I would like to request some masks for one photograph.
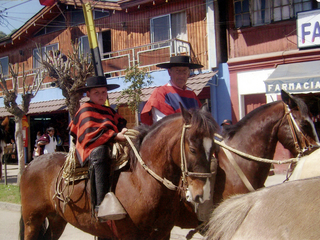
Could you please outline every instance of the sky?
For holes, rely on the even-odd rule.
[[[45,6],[40,5],[39,0],[0,0],[0,31],[5,32],[3,33],[9,34],[15,29],[19,28],[40,10]]]

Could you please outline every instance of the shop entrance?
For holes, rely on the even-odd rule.
[[[34,115],[30,116],[30,142],[29,146],[31,146],[28,154],[28,163],[34,158],[32,158],[37,134],[40,130],[41,135],[45,133],[47,128],[54,127],[55,131],[55,135],[61,139],[61,143],[57,147],[57,151],[69,152],[69,131],[67,130],[68,126],[68,112],[62,112],[58,113],[53,113]]]

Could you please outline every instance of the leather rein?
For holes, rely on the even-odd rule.
[[[186,177],[188,176],[192,177],[209,178],[213,176],[214,172],[209,173],[189,172],[187,168],[187,162],[185,152],[185,135],[186,129],[190,128],[192,126],[190,125],[185,125],[184,123],[182,130],[180,145],[181,159],[181,164],[180,168],[182,173],[181,178],[181,187],[177,186],[174,184],[169,180],[165,178],[163,178],[158,175],[145,164],[130,138],[129,137],[125,135],[126,138],[137,158],[142,167],[153,177],[160,182],[166,187],[171,190],[181,190],[186,191],[188,186],[188,183]]]
[[[231,153],[232,152],[238,155],[255,161],[268,163],[281,164],[291,163],[298,162],[302,154],[307,150],[313,147],[313,146],[307,138],[303,133],[299,127],[296,121],[292,115],[292,111],[287,104],[284,103],[285,114],[281,120],[280,126],[282,121],[286,118],[289,124],[292,136],[294,140],[295,147],[298,152],[297,158],[293,158],[286,160],[273,160],[256,157],[242,152],[232,148],[226,145],[224,141],[220,142],[214,139],[215,143],[219,145],[224,148],[224,151],[228,159],[247,188],[251,192],[255,190],[239,166],[234,159]],[[301,136],[300,147],[298,139],[299,134]]]

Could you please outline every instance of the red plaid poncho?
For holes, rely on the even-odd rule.
[[[101,145],[108,144],[112,145],[114,138],[118,132],[122,130],[126,125],[126,120],[119,115],[116,111],[109,107],[96,104],[89,102],[85,102],[79,109],[74,118],[71,122],[69,126],[70,130],[70,134],[76,139],[76,153],[79,160],[82,166],[86,163],[92,150]]]

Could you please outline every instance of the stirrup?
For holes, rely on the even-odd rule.
[[[99,207],[98,214],[98,219],[103,221],[110,220],[119,220],[125,218],[127,213],[113,192],[108,192],[105,196],[102,202]]]

